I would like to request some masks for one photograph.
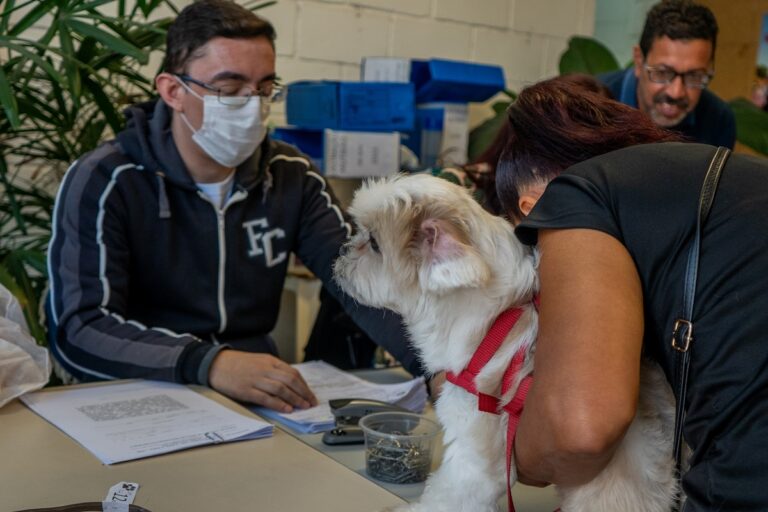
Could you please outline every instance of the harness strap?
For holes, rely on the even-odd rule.
[[[505,311],[498,317],[472,357],[467,367],[458,374],[451,372],[446,372],[446,380],[478,396],[478,410],[494,414],[501,414],[500,401],[498,397],[479,392],[475,383],[475,378],[496,353],[509,333],[523,314],[523,308],[514,308]],[[507,495],[509,512],[515,512],[510,483],[512,454],[514,445],[514,440],[526,397],[532,383],[532,377],[528,374],[521,381],[512,399],[503,407],[503,411],[508,412],[508,424],[506,440],[506,455]],[[525,360],[525,352],[520,349],[514,356],[503,376],[501,391],[502,396],[508,392],[524,364]],[[538,296],[534,302],[538,307]]]
[[[495,354],[505,340],[507,335],[512,329],[523,313],[522,308],[507,309],[499,315],[473,355],[466,368],[457,375],[452,372],[446,372],[446,380],[478,396],[478,407],[480,411],[485,412],[498,413],[498,399],[494,396],[481,393],[476,389],[475,378]]]

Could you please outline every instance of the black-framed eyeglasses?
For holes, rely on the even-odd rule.
[[[644,68],[647,73],[649,80],[654,83],[661,84],[670,84],[679,76],[681,77],[685,86],[690,88],[705,89],[713,78],[713,74],[709,72],[701,70],[697,70],[680,73],[673,69],[665,66],[660,66],[656,67],[652,66],[644,65]]]
[[[203,82],[185,74],[174,74],[178,79],[186,83],[191,83],[212,92],[216,94],[219,102],[228,106],[240,107],[245,105],[252,96],[256,95],[263,101],[270,103],[282,101],[283,97],[283,87],[278,81],[271,81],[267,84],[255,89],[239,81],[234,81],[230,84],[217,86]]]

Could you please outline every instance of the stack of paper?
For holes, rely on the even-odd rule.
[[[272,436],[273,425],[238,413],[181,385],[154,381],[130,381],[130,382],[91,387],[61,388],[24,395],[20,398],[28,407],[70,436],[106,464],[110,464],[184,449],[196,446]]]
[[[289,413],[281,413],[264,408],[253,409],[259,414],[275,420],[301,433],[315,433],[331,430],[334,426],[334,418],[329,405],[330,400],[345,398],[358,398],[373,399],[394,404],[418,413],[423,412],[428,396],[426,386],[422,377],[395,384],[377,384],[364,380],[322,361],[313,361],[293,365],[300,373],[315,394],[319,402],[318,406]]]

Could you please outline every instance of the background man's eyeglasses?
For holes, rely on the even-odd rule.
[[[283,92],[283,88],[280,84],[273,81],[268,84],[255,89],[241,83],[234,83],[230,85],[216,86],[201,81],[193,78],[185,74],[175,74],[179,79],[186,83],[191,83],[212,92],[216,94],[219,102],[225,105],[237,107],[245,105],[253,95],[258,96],[264,102],[272,103],[281,101],[284,97]]]
[[[673,69],[666,67],[654,67],[646,65],[643,67],[647,73],[649,80],[654,83],[661,84],[670,84],[679,76],[681,77],[685,86],[691,88],[702,89],[706,88],[713,77],[711,73],[699,70],[680,73]]]

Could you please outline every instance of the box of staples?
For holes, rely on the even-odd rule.
[[[415,85],[416,104],[435,102],[452,102],[456,103],[481,102],[486,100],[505,88],[504,72],[500,66],[468,62],[437,59],[411,61],[411,82]]]
[[[303,128],[380,132],[405,131],[413,129],[415,116],[414,87],[412,83],[376,82],[310,81],[289,83],[286,98],[286,119],[288,124]]]

